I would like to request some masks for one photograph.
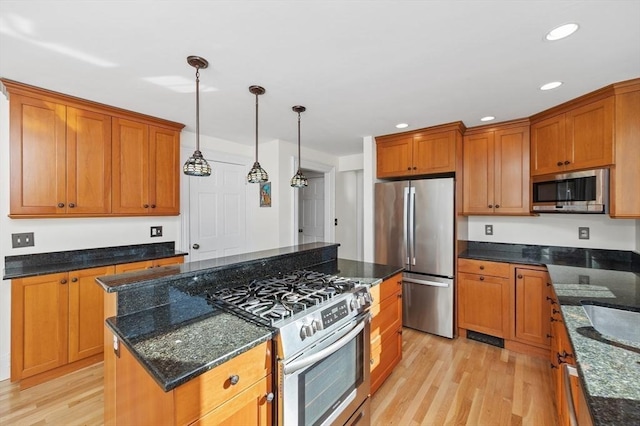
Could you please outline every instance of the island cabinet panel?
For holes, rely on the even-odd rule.
[[[179,425],[200,424],[204,425],[233,424],[271,425],[273,417],[272,404],[268,399],[268,394],[272,392],[272,371],[271,342],[265,342],[204,373],[166,393],[123,344],[119,346],[119,355],[113,357],[114,362],[112,378],[117,382],[113,385],[115,402],[114,421],[106,420],[105,424],[127,425],[142,424],[165,425]],[[236,375],[238,380],[233,385],[230,379]]]
[[[529,157],[529,129],[528,122],[521,121],[494,127],[482,127],[469,129],[463,140],[463,214],[528,215],[530,211],[529,200],[530,196]]]
[[[640,79],[636,79],[616,89],[615,104],[615,166],[611,168],[610,179],[610,195],[611,201],[610,216],[616,218],[640,218],[640,169],[639,165],[640,151]]]
[[[166,215],[179,213],[179,132],[160,128],[136,121],[114,118],[113,123],[113,212],[118,214],[143,215]]]
[[[103,291],[95,281],[96,277],[112,274],[114,270],[113,266],[16,279],[12,280],[12,344],[11,363],[12,367],[11,380],[16,381],[31,378],[25,386],[36,384],[49,379],[100,360],[103,352]]]
[[[531,125],[531,175],[540,175],[611,166],[614,159],[614,98],[611,96],[583,105],[571,107],[561,114],[534,120]]]
[[[123,273],[139,271],[156,267],[178,264],[184,263],[184,256],[174,256],[176,257],[171,257],[153,260],[135,262],[119,264],[115,265],[115,273],[119,274]]]
[[[513,339],[523,343],[541,347],[548,350],[550,346],[550,326],[549,317],[551,313],[547,297],[550,296],[550,278],[545,270],[522,268],[515,268],[515,320],[512,332]]]
[[[376,137],[376,176],[381,179],[387,178],[421,176],[432,174],[456,172],[456,160],[457,148],[462,139],[462,134],[464,127],[460,121],[435,127],[420,129],[414,131]]]
[[[371,288],[371,293],[373,300],[370,311],[372,316],[370,341],[371,347],[370,371],[371,393],[375,393],[402,358],[402,275],[401,273],[385,280],[380,284]]]

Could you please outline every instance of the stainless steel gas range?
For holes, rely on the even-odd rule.
[[[352,280],[322,273],[304,270],[300,270],[277,277],[254,281],[246,285],[216,291],[208,295],[213,299],[233,306],[278,329],[278,333],[275,339],[277,365],[276,369],[277,421],[281,425],[369,424],[369,400],[370,318],[369,309],[372,299],[367,286]]]

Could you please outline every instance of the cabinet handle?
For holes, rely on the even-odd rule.
[[[398,294],[397,297],[398,298],[400,298],[398,299],[402,298],[402,294]]]
[[[495,207],[496,208],[500,208],[500,205],[496,204]]]
[[[559,310],[553,309],[552,310],[552,314],[559,314],[560,312]]]
[[[57,206],[59,208],[64,208],[65,204],[63,203],[58,203]]]
[[[548,296],[546,296],[546,300],[551,301],[549,302],[553,305],[558,303],[555,301],[556,300]]]
[[[520,274],[518,274],[517,277],[518,279],[522,279],[524,277]]]
[[[410,172],[411,168],[412,167],[407,167],[407,171],[408,169]]]
[[[149,205],[148,204],[144,204],[143,207],[144,208],[149,208]]]
[[[153,209],[157,207],[156,206],[155,204],[151,204],[151,208]]]
[[[229,379],[231,385],[236,385],[239,381],[239,376],[237,375],[232,375]]]
[[[484,265],[480,265],[479,269],[482,270],[486,269],[485,268]]]
[[[558,319],[552,318],[554,317],[550,317],[550,322],[559,322],[561,323],[562,321]]]
[[[400,280],[398,281],[397,282],[398,285],[402,285],[402,281]]]
[[[61,279],[60,282],[60,284],[67,284],[67,279]]]
[[[266,402],[271,403],[274,399],[274,394],[271,392],[265,395]]]
[[[554,337],[550,334],[546,334],[546,337],[550,339]]]
[[[489,204],[488,207],[489,208],[493,208],[493,205]]]
[[[566,160],[565,162],[564,160],[564,165],[569,165],[570,163],[570,161]]]
[[[485,277],[484,276],[480,276],[479,279],[480,281],[484,281]]]
[[[551,285],[551,283],[547,282],[546,285],[548,287],[552,286]]]
[[[78,278],[77,277],[73,277],[71,280],[71,282],[75,282],[74,283],[78,281]]]
[[[414,165],[413,170],[417,170],[417,167],[415,166]]]
[[[396,332],[400,335],[402,335],[402,329],[401,329]]]
[[[374,365],[375,362],[373,358],[371,358],[370,361],[370,365]]]
[[[556,366],[552,363],[550,363],[550,368],[553,369],[557,369],[560,368]]]
[[[68,207],[73,208],[76,206],[75,203],[70,203],[69,202]]]
[[[563,164],[562,160],[561,162],[560,160],[558,163],[557,161],[557,166],[562,166]]]

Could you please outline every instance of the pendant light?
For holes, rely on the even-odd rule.
[[[208,61],[205,59],[198,56],[188,56],[187,61],[190,65],[196,68],[196,147],[194,153],[184,164],[183,169],[184,174],[191,176],[198,176],[205,177],[211,175],[211,167],[203,156],[199,149],[199,70],[208,67]]]
[[[306,177],[301,171],[300,140],[300,120],[301,122],[300,114],[307,109],[303,106],[298,105],[291,107],[293,111],[298,113],[298,169],[296,173],[291,180],[291,186],[295,188],[299,188],[308,186],[308,181]]]
[[[255,95],[256,119],[256,130],[255,153],[255,161],[252,167],[247,176],[247,181],[250,183],[255,183],[266,182],[269,178],[267,173],[260,165],[258,159],[258,96],[264,94],[266,90],[260,86],[253,85],[248,88],[250,92]]]

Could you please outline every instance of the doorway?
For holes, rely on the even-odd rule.
[[[298,222],[299,226],[298,233],[298,244],[301,244],[324,241],[325,211],[325,185],[324,174],[307,170],[303,170],[304,175],[308,178],[308,186],[300,189],[298,212]]]

